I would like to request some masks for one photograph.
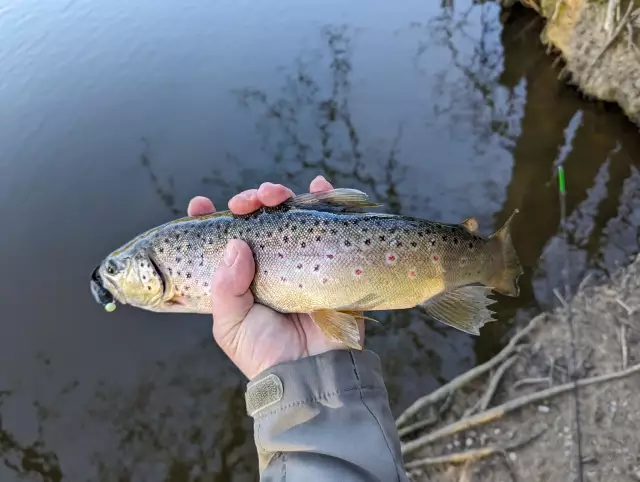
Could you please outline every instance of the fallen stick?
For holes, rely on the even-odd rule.
[[[417,400],[402,413],[396,420],[396,426],[400,427],[423,408],[435,403],[446,396],[451,392],[463,386],[472,380],[482,375],[496,366],[511,355],[516,349],[518,342],[526,336],[538,326],[541,322],[547,318],[547,313],[542,313],[533,318],[524,328],[517,333],[503,349],[495,356],[486,362],[458,376],[450,382],[429,394],[422,397]]]
[[[413,469],[424,466],[435,465],[446,463],[460,463],[478,460],[499,453],[515,450],[531,442],[541,436],[546,429],[542,429],[537,433],[523,440],[514,442],[503,447],[497,446],[489,446],[440,456],[428,457],[409,462],[405,464],[407,470]]]
[[[491,379],[488,388],[476,404],[475,404],[464,413],[463,417],[467,417],[478,411],[483,411],[487,409],[494,394],[504,374],[513,364],[517,360],[517,355],[513,355],[500,365]]]
[[[499,419],[507,413],[522,407],[528,404],[543,400],[563,393],[573,389],[575,385],[582,387],[594,384],[623,378],[640,371],[640,363],[627,369],[607,374],[587,378],[553,387],[517,398],[471,417],[462,419],[438,430],[427,434],[415,440],[401,445],[402,454],[408,454],[443,437],[489,422]]]

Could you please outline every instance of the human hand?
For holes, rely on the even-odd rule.
[[[282,314],[256,302],[249,288],[255,273],[255,263],[249,246],[243,240],[233,239],[227,244],[223,260],[214,274],[211,288],[213,319],[213,336],[220,347],[250,380],[261,372],[277,364],[319,354],[336,349],[349,349],[345,345],[327,338],[307,314]],[[291,190],[279,184],[264,183],[257,189],[250,189],[234,196],[229,202],[229,209],[236,214],[246,214],[265,206],[276,206],[295,194]],[[214,213],[216,208],[208,198],[196,197],[189,202],[188,215],[193,216]],[[310,193],[320,192],[333,189],[332,185],[319,175],[310,184]],[[364,345],[364,325],[362,320],[358,320],[361,344]]]

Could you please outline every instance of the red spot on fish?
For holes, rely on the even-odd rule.
[[[393,253],[387,253],[386,256],[386,260],[387,264],[391,264],[392,265],[396,263],[397,261],[397,255]]]
[[[438,261],[439,259],[440,258],[436,255],[434,255],[433,258],[434,261]]]
[[[409,273],[409,277],[412,279],[415,279],[416,278],[416,274],[415,270],[411,270]]]
[[[326,257],[330,259],[334,259],[335,256],[332,254],[327,254]]]
[[[363,271],[361,268],[356,268],[353,273],[354,273],[355,276],[359,276],[362,275]]]

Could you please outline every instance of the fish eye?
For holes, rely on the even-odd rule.
[[[113,261],[109,261],[107,264],[106,269],[107,273],[111,275],[112,275],[116,274],[117,270],[117,268],[114,262]]]

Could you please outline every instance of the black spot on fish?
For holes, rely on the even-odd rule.
[[[146,280],[146,276],[144,274],[142,277],[143,280]]]
[[[278,230],[279,232],[283,232],[284,230],[284,228],[283,227],[279,227]]]
[[[371,243],[371,239],[367,239],[363,242],[367,245],[370,245]]]
[[[297,267],[297,269],[302,269],[303,265],[301,264],[299,264],[295,267]]]
[[[301,284],[299,284],[298,287],[301,288],[304,286]]]
[[[481,271],[479,270],[477,270],[477,275],[480,275]]]
[[[181,271],[177,271],[177,275],[180,276],[181,276]]]
[[[324,220],[323,223],[325,226],[329,225],[329,221],[328,220]]]
[[[309,228],[308,231],[309,233],[313,233],[313,228]]]
[[[199,266],[203,266],[203,261],[200,261]]]
[[[228,234],[229,230],[230,229],[226,228],[225,227],[224,234]]]
[[[343,225],[346,226],[348,226],[349,222],[348,224],[348,221],[343,221]]]
[[[191,249],[192,247],[193,246],[189,243],[188,245],[187,243],[187,248],[185,249]]]
[[[473,242],[469,242],[468,247],[469,245],[469,249],[473,249]]]
[[[265,245],[264,244],[260,244],[260,248],[263,249],[265,248]]]
[[[412,243],[411,241],[411,246],[414,247],[418,246],[417,245],[417,244],[414,240]]]
[[[397,240],[396,246],[398,247],[402,247],[402,242],[398,241]]]
[[[149,286],[147,287],[150,292],[151,290],[151,286]]]
[[[322,233],[326,233],[326,229],[325,228],[321,228],[320,232]]]
[[[318,264],[314,266],[314,271],[319,271],[320,265]]]
[[[349,240],[345,240],[344,243],[346,247],[351,246],[351,242]]]
[[[169,243],[169,239],[168,238],[164,238],[164,242],[167,243]]]
[[[368,232],[368,228],[364,227],[366,228],[362,228],[362,232],[364,232],[364,233]]]
[[[160,253],[163,253],[164,252],[164,248],[162,247],[160,247],[159,250]]]
[[[436,241],[435,239],[431,239],[431,240],[430,242],[432,246],[435,246],[436,245]]]
[[[315,239],[317,240],[315,241],[320,241],[321,240],[321,236],[317,236]]]
[[[178,240],[179,240],[180,236],[180,235],[178,232],[175,236],[175,239]]]
[[[288,236],[284,236],[283,238],[283,242],[286,243],[288,243],[289,239],[289,237]]]
[[[432,232],[432,230],[430,229],[426,229],[426,233],[429,234],[433,233]]]
[[[176,263],[180,263],[181,262],[181,258],[180,257],[176,257]]]
[[[192,275],[191,273],[187,273],[186,276],[187,279],[189,279],[193,276]]]
[[[318,220],[317,219],[314,223],[315,226],[319,226],[321,222]]]
[[[397,230],[396,228],[392,228],[390,231],[391,234],[394,234]]]
[[[423,233],[420,231],[416,234],[420,237],[423,237]]]
[[[447,236],[444,236],[443,234],[442,238],[443,242],[446,242],[447,240]]]
[[[186,291],[188,291],[190,288],[190,286],[185,286],[184,289]]]
[[[290,227],[290,223],[286,223],[285,226],[285,228],[289,228]]]
[[[306,243],[305,242],[301,242],[300,246],[303,248],[307,247],[306,246]]]
[[[213,244],[213,242],[212,238],[208,238],[208,244],[211,244],[209,245]]]
[[[273,232],[272,231],[268,231],[267,233],[267,237],[272,237]]]
[[[265,270],[263,271],[264,275],[267,275],[269,273],[267,272],[269,271]]]
[[[459,239],[455,238],[454,237],[453,242],[456,246],[458,244],[458,240]]]
[[[330,233],[335,235],[336,233],[337,235],[337,230],[333,229],[332,230],[331,228]]]
[[[291,228],[292,231],[295,231],[297,228],[297,226],[293,225]]]
[[[385,236],[381,235],[380,237],[379,235],[379,240],[381,241],[385,241],[386,237],[385,239]]]
[[[201,234],[198,233],[197,236],[198,240],[199,239],[201,238]]]
[[[169,266],[168,270],[171,275],[173,272],[172,268],[170,267]]]
[[[208,282],[204,282],[203,285],[204,287],[208,287],[209,285],[209,283]]]

